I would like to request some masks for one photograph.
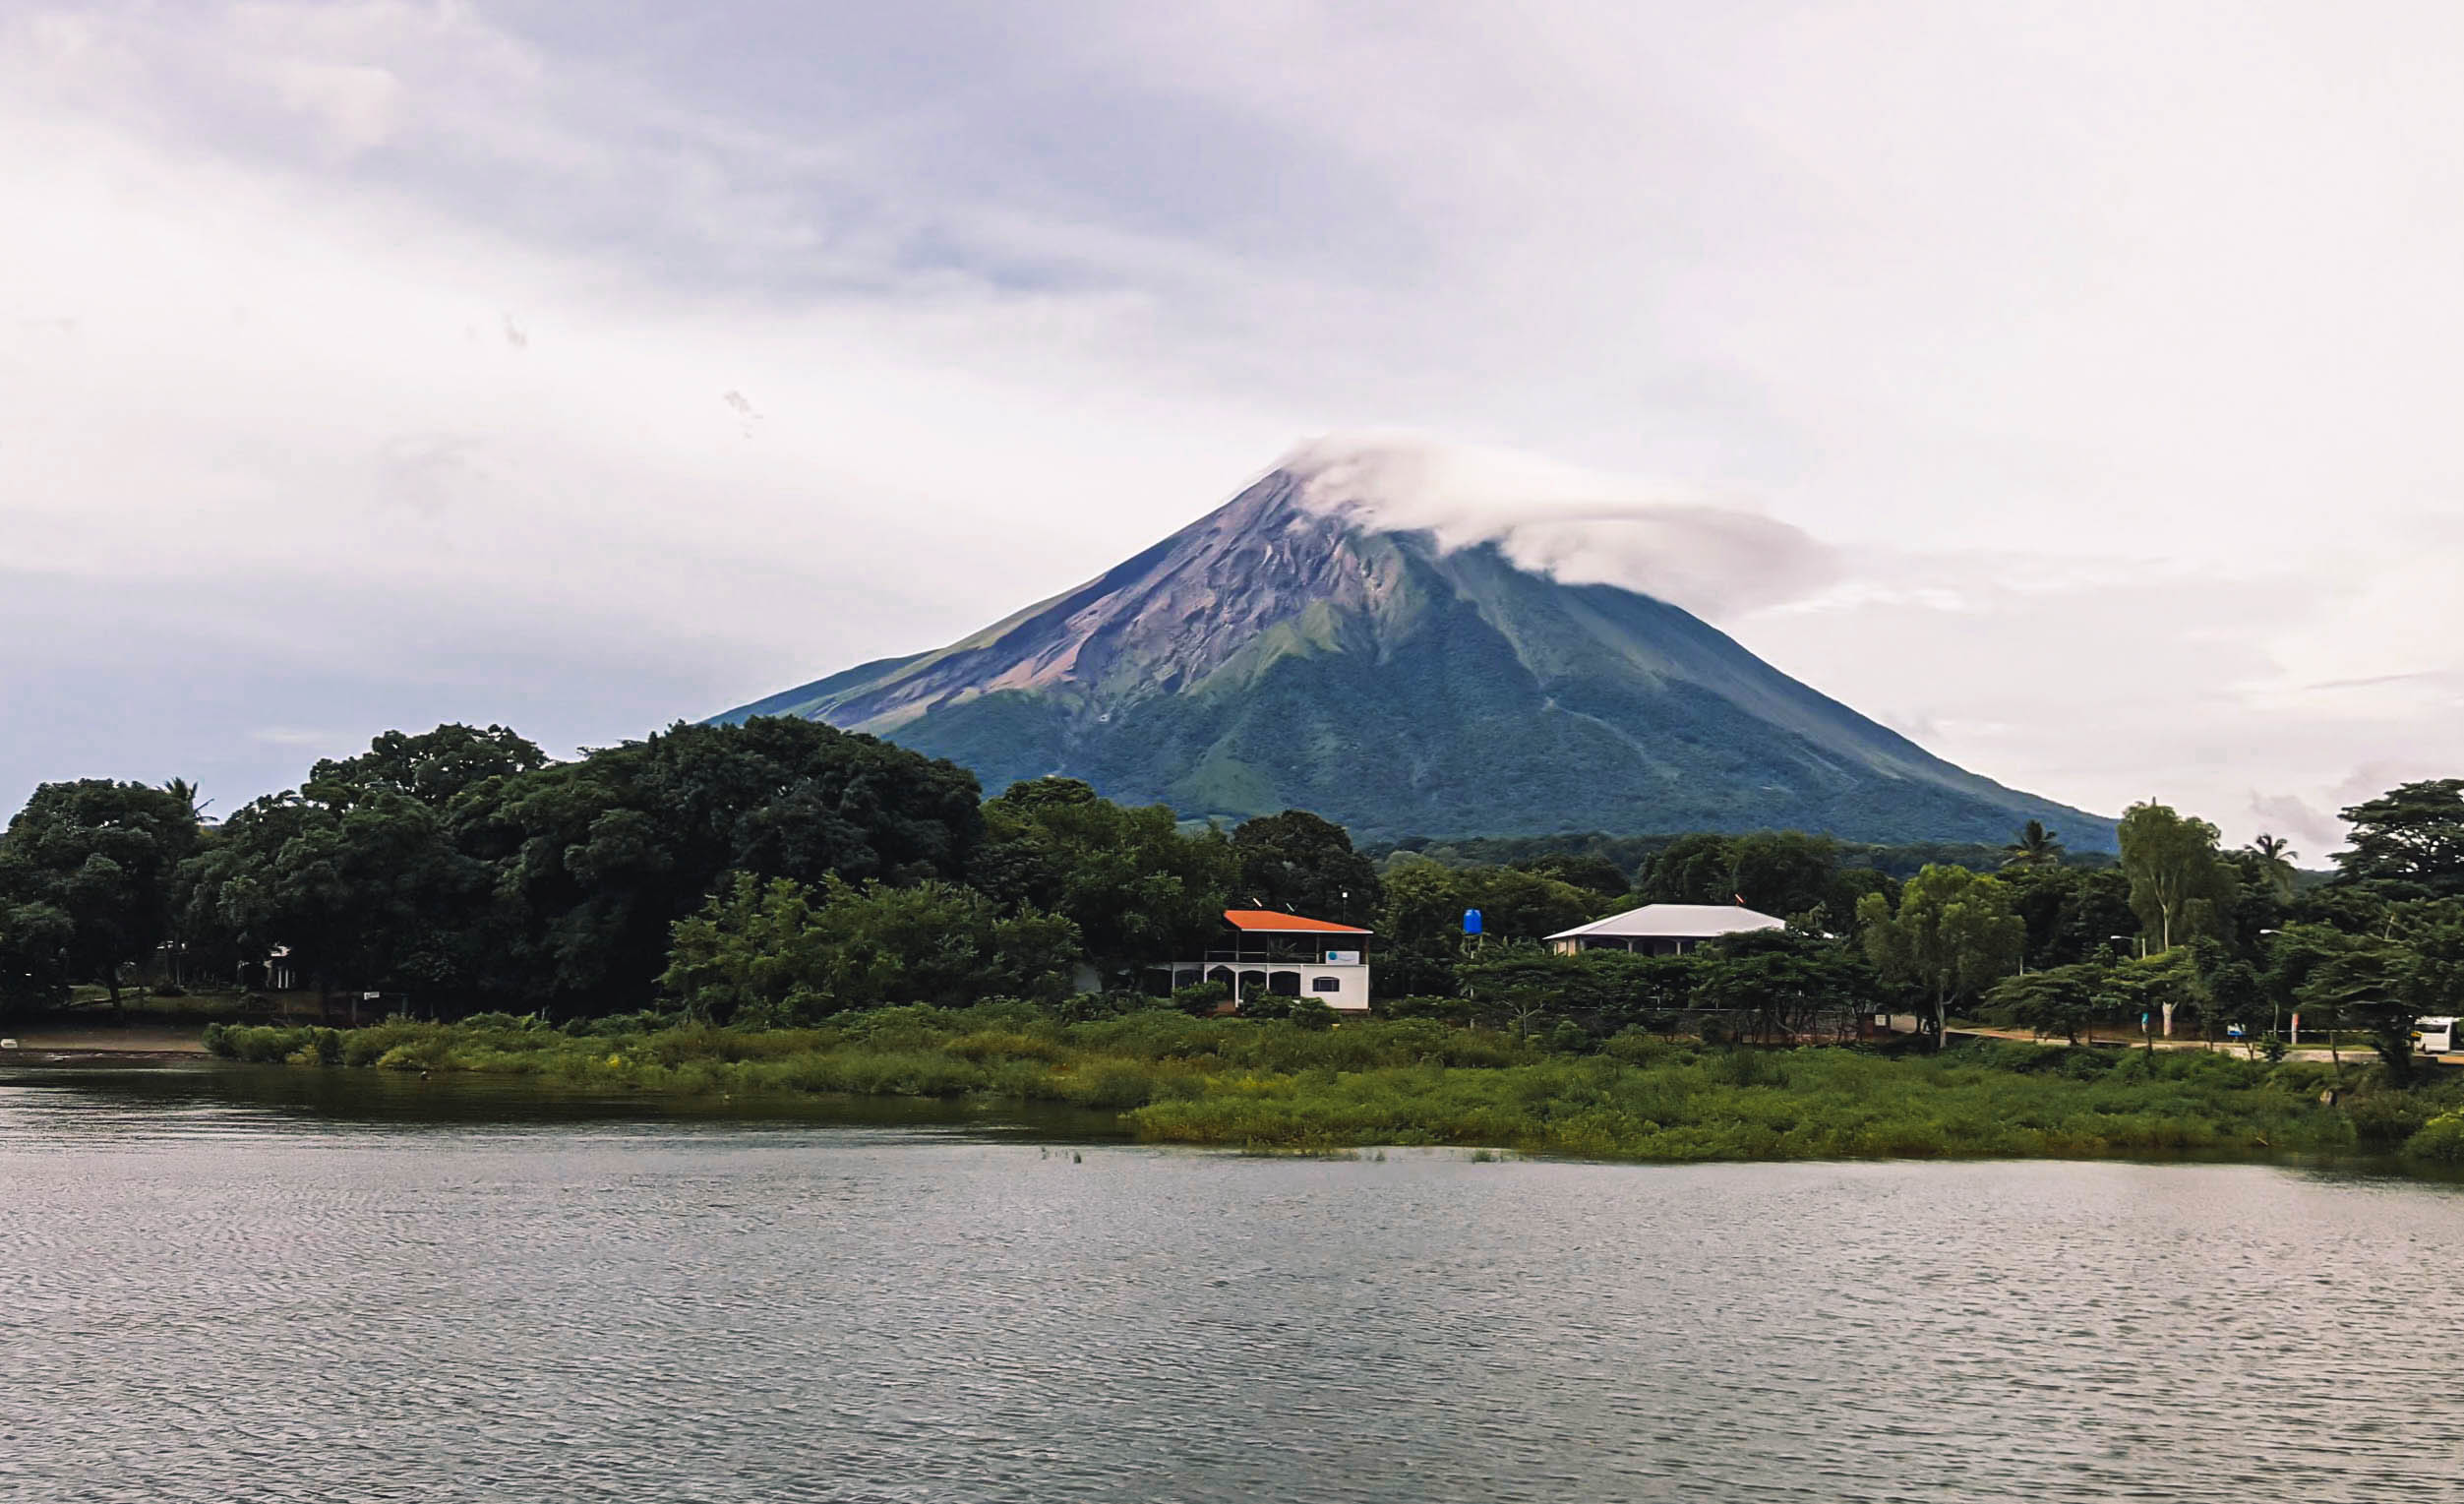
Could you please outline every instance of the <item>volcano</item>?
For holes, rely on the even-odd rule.
[[[1797,828],[1865,841],[2003,841],[2029,816],[2055,824],[2075,849],[2112,848],[2114,823],[1971,774],[1768,665],[1727,635],[1675,604],[1612,584],[1570,583],[1514,562],[1499,542],[1452,543],[1427,530],[1385,530],[1359,510],[1323,506],[1302,469],[1275,469],[1220,509],[1095,578],[936,651],[868,663],[716,716],[797,715],[878,736],[975,769],[990,792],[1048,773],[1083,778],[1115,801],[1170,804],[1184,818],[1237,819],[1298,807],[1341,822],[1361,838]]]

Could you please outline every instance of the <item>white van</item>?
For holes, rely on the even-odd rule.
[[[2415,1036],[2419,1048],[2424,1053],[2442,1054],[2454,1052],[2457,1019],[2453,1017],[2424,1017],[2417,1020]]]

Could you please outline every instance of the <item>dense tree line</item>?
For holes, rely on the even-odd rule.
[[[2364,1031],[2394,1075],[2411,1069],[2417,1019],[2464,1012],[2464,779],[2410,784],[2344,811],[2353,838],[2325,881],[2304,882],[2284,842],[2264,836],[2240,851],[2223,850],[2215,826],[2153,802],[2133,807],[2121,821],[2119,861],[2073,862],[2056,833],[2031,820],[2005,846],[1960,864],[1926,863],[1902,882],[1835,842],[1795,832],[1689,836],[1658,842],[1634,877],[1632,902],[1742,903],[1790,920],[1790,934],[1738,936],[1678,958],[1492,956],[1457,968],[1453,979],[1634,1020],[1661,1009],[1734,1006],[1779,1033],[1792,1006],[1819,997],[1833,1008],[1868,1005],[1916,1010],[1939,1041],[1951,1016],[1967,1013],[2073,1039],[2098,1025],[2215,1038],[2234,1029],[2254,1048],[2280,1048],[2291,1016],[2301,1013],[2310,1032]],[[1621,873],[1605,851],[1546,849],[1507,870],[1580,880],[1604,893]],[[1436,864],[1425,854],[1402,851],[1388,859],[1390,879]],[[1461,868],[1457,884],[1474,890],[1498,869]],[[1781,958],[1815,982],[1781,982]],[[1434,968],[1413,980],[1445,980]]]
[[[1604,865],[1621,872],[1620,888],[1629,887],[1663,851],[1680,842],[1701,837],[1683,832],[1628,836],[1593,832],[1584,834],[1460,838],[1449,839],[1414,836],[1366,848],[1369,856],[1382,861],[1404,853],[1453,866],[1527,866],[1546,860],[1569,859]],[[2009,853],[2006,846],[1969,842],[1932,841],[1886,843],[1831,840],[1831,849],[1840,867],[1870,869],[1902,881],[1928,865],[1962,866],[1986,872],[2000,865]],[[2077,867],[2106,867],[2118,860],[2109,850],[2067,851],[2062,860]]]
[[[1783,1036],[1815,1008],[1916,1008],[1934,1023],[1976,1011],[2055,1034],[2139,1018],[2268,1037],[2290,1013],[2370,1033],[2400,1071],[2416,1017],[2464,1009],[2464,779],[2409,784],[2344,812],[2354,831],[2330,880],[2304,884],[2280,841],[2226,852],[2213,826],[2152,803],[2125,814],[2119,859],[2076,860],[2035,821],[2001,849],[1963,848],[1906,870],[1891,851],[1798,832],[1475,842],[1364,854],[1333,823],[1295,810],[1224,829],[1186,827],[1168,808],[1123,808],[1075,779],[1031,779],[988,799],[965,768],[811,722],[765,717],[731,727],[686,725],[561,762],[504,726],[384,734],[358,756],[317,762],[299,786],[209,822],[194,788],[91,780],[43,785],[0,835],[0,1007],[58,1002],[74,985],[263,983],[275,966],[314,991],[378,993],[431,1014],[499,1009],[571,1017],[669,1006],[713,1019],[787,1021],[885,1003],[1125,994],[1148,981],[1150,967],[1217,944],[1226,907],[1279,909],[1373,928],[1383,997],[1474,998],[1594,1026],[1721,1007]],[[1546,954],[1544,935],[1647,901],[1748,906],[1788,920],[1788,932],[1735,938],[1685,957]],[[1481,911],[1482,934],[1466,937],[1465,911]]]
[[[2121,821],[2122,862],[2111,873],[2070,873],[2042,868],[2003,874],[2027,927],[2027,971],[1994,984],[1985,1000],[2008,1021],[2072,1038],[2097,1023],[2140,1021],[2149,1034],[2186,1025],[2211,1038],[2228,1029],[2278,1050],[2290,1015],[2303,1014],[2311,1031],[2363,1031],[2393,1076],[2410,1074],[2417,1020],[2464,1012],[2464,779],[2414,782],[2341,812],[2351,828],[2349,849],[2333,854],[2334,875],[2322,884],[2300,884],[2285,844],[2265,836],[2241,851],[2223,851],[2214,825],[2152,803],[2133,807]]]
[[[971,774],[877,742],[794,720],[764,720],[737,728],[686,726],[562,763],[505,727],[443,726],[422,735],[385,734],[358,757],[318,762],[298,789],[259,800],[210,827],[166,792],[104,782],[45,785],[0,838],[1,993],[41,1000],[78,982],[115,983],[168,948],[174,977],[261,980],[273,959],[312,989],[404,993],[443,1006],[513,1006],[574,1012],[645,1005],[667,964],[672,929],[740,872],[760,880],[912,883],[962,878],[986,838],[986,817]]]

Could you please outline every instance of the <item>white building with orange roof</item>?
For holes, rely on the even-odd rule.
[[[1235,998],[1260,993],[1313,998],[1338,1011],[1365,1012],[1369,1008],[1370,981],[1367,946],[1372,931],[1265,909],[1226,910],[1224,945],[1209,949],[1202,959],[1175,961],[1156,969],[1170,971],[1172,990],[1208,982],[1224,983]]]

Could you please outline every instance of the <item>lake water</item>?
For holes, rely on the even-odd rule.
[[[2440,1500],[2464,1498],[2464,1194],[2454,1187],[2269,1168],[2003,1163],[1657,1167],[1475,1162],[1458,1152],[1301,1162],[1049,1141],[1087,1120],[1005,1126],[951,1109],[808,1106],[797,1118],[660,1118],[625,1103],[530,1105],[444,1084],[276,1071],[30,1072],[0,1073],[0,1498],[30,1501],[1344,1500]]]

